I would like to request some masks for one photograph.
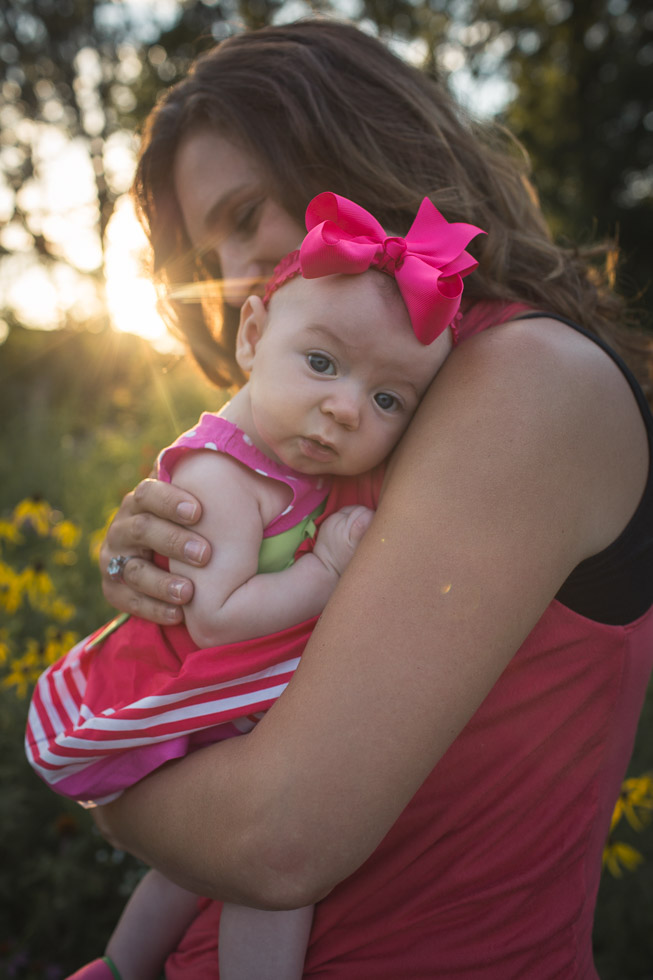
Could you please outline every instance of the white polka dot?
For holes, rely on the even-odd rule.
[[[287,474],[286,477],[287,480],[290,480],[297,481],[298,478],[289,474]]]
[[[197,433],[196,430],[190,430],[185,433],[185,437],[190,438],[196,436]]]
[[[212,442],[207,442],[204,444],[204,448],[207,449],[217,451],[218,448],[216,444]]]
[[[264,476],[264,477],[268,477],[268,473],[262,470],[257,468],[255,471],[257,473]]]
[[[291,512],[293,509],[293,504],[290,504],[280,515],[280,516],[284,516]]]
[[[243,433],[242,438],[245,443],[250,446],[253,445],[252,439],[247,435],[248,434]]]

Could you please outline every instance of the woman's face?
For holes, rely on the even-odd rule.
[[[193,245],[203,254],[212,253],[218,259],[224,282],[224,300],[230,305],[239,307],[250,294],[262,292],[264,284],[280,259],[287,253],[298,247],[306,231],[278,204],[269,197],[264,178],[256,161],[236,145],[212,129],[206,128],[192,133],[181,144],[176,155],[174,169],[174,185],[187,233]]]

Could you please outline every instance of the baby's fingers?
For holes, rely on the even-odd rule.
[[[374,511],[366,507],[360,505],[352,508],[346,522],[346,530],[350,541],[353,545],[357,545],[363,537],[370,525],[374,515]]]

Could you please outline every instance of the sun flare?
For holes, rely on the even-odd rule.
[[[156,309],[156,294],[154,286],[143,270],[143,257],[146,246],[145,236],[137,220],[129,197],[125,195],[119,199],[107,228],[105,258],[106,304],[113,326],[120,331],[133,333],[146,339],[160,350],[176,350],[181,345],[170,334]]]

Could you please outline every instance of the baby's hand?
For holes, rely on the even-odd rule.
[[[343,573],[371,522],[375,512],[363,505],[352,505],[343,508],[326,519],[320,528],[313,552],[327,568],[333,571],[339,576]]]

